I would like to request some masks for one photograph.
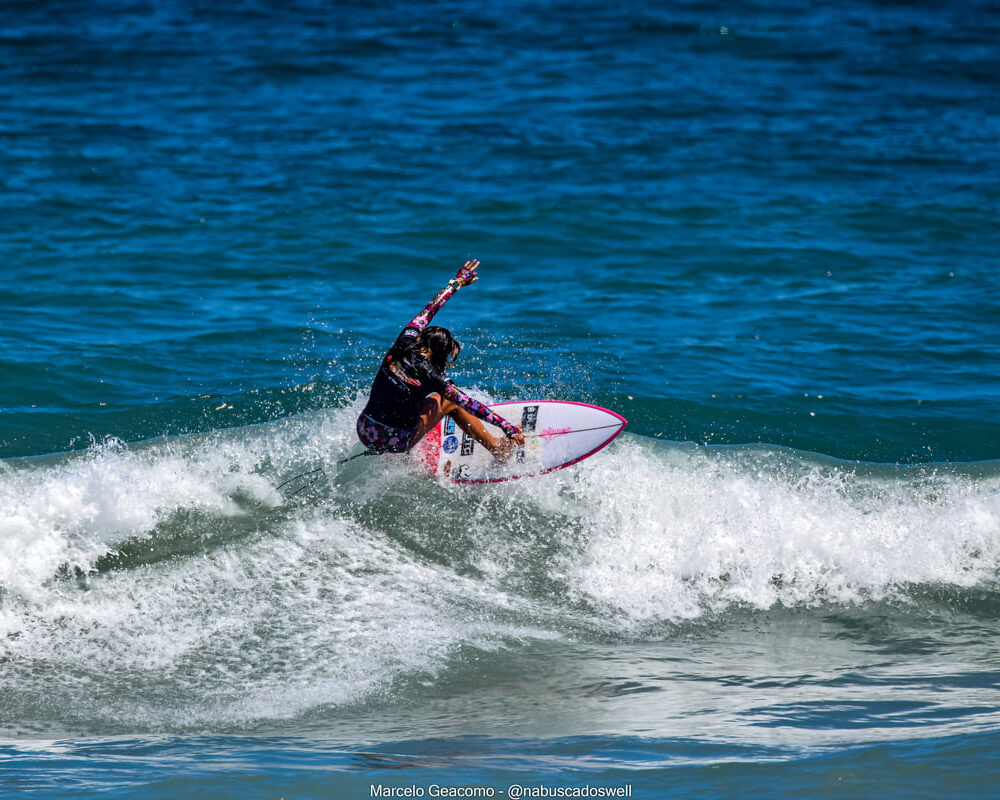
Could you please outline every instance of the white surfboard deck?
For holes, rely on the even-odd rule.
[[[621,433],[627,423],[623,417],[612,411],[588,404],[568,401],[541,400],[505,402],[490,405],[491,409],[509,421],[520,426],[525,438],[525,445],[514,449],[507,462],[499,463],[487,449],[459,428],[453,419],[446,417],[419,442],[415,451],[420,462],[427,470],[443,479],[459,483],[482,483],[503,481],[544,474],[572,465],[594,454],[605,447]]]

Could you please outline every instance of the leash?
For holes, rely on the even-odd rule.
[[[306,471],[293,476],[284,481],[276,487],[276,491],[280,491],[282,488],[295,481],[317,473],[321,473],[311,480],[305,483],[297,489],[285,495],[285,499],[291,498],[316,483],[324,477],[324,467],[319,467]],[[367,450],[337,461],[338,466],[349,462],[359,457],[380,455],[379,453],[371,450]]]

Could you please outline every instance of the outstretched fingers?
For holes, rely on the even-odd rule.
[[[466,262],[462,268],[458,271],[456,277],[461,285],[466,286],[478,280],[478,276],[477,271],[480,263],[477,259],[473,259]]]

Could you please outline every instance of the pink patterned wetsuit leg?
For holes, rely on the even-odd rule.
[[[360,440],[370,452],[383,453],[401,453],[406,451],[414,431],[387,426],[372,419],[363,413],[357,420],[357,432]]]

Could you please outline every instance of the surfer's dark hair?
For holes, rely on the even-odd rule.
[[[444,370],[453,362],[461,348],[460,344],[452,335],[448,329],[438,326],[429,326],[422,331],[420,339],[420,347],[425,347],[430,353],[429,361],[439,370]]]

